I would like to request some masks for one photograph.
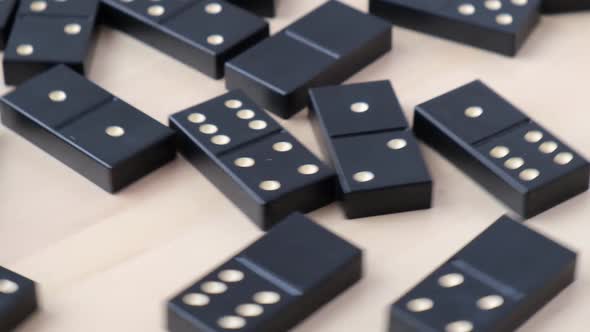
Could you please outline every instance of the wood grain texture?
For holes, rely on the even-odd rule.
[[[192,167],[181,158],[143,179],[115,196],[111,196],[24,140],[0,125],[0,264],[40,282],[43,309],[18,330],[24,332],[164,331],[164,302],[169,298],[261,235],[260,231]],[[392,80],[407,116],[411,118],[413,106],[479,77],[586,157],[590,156],[588,77],[590,73],[590,47],[587,34],[590,29],[590,12],[545,17],[516,58],[509,58],[402,29],[394,30],[394,50],[352,78],[350,82],[386,79]],[[430,210],[382,216],[351,221],[345,219],[336,203],[310,214],[316,221],[365,249],[367,273],[361,282],[297,327],[296,332],[385,331],[387,306],[507,211],[502,205],[432,150],[422,147],[435,183],[434,207]],[[164,123],[170,114],[223,93],[224,85],[127,36],[104,27],[100,31],[96,59],[90,71],[90,78],[106,89]],[[578,281],[541,311],[520,330],[526,332],[587,331],[587,308],[590,291],[590,194],[583,194],[530,220],[527,224],[581,252]],[[278,16],[270,22],[274,32],[321,3],[316,0],[279,1]],[[320,152],[303,112],[289,121],[278,120],[313,151]],[[366,0],[343,1],[366,11]]]

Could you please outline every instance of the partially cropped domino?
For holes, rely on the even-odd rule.
[[[170,332],[210,332],[233,331],[253,332],[272,331],[288,331],[323,305],[333,299],[360,279],[362,274],[362,251],[300,214],[293,214],[261,238],[170,300],[167,311],[167,324]]]
[[[27,278],[0,266],[0,331],[11,331],[19,325],[37,310],[38,306],[36,290],[36,286],[34,282]]]

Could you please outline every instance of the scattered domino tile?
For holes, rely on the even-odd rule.
[[[530,218],[567,200],[587,190],[589,181],[590,165],[585,159],[480,81],[474,81],[416,107],[414,126],[415,135],[431,146],[486,189],[494,196],[523,217]]]
[[[240,89],[260,105],[283,118],[289,118],[306,106],[308,102],[307,90],[312,87],[340,83],[387,52],[391,49],[391,27],[387,22],[349,7],[337,1],[329,1],[270,38],[261,42],[228,62],[226,66],[226,85],[228,89]],[[329,30],[325,23],[330,21]]]
[[[539,8],[541,0],[412,0],[370,0],[370,12],[391,21],[395,25],[415,30],[469,45],[511,56],[516,54],[540,20]]]
[[[169,332],[208,332],[232,330],[247,331],[287,331],[358,281],[362,275],[362,251],[300,214],[295,214],[290,216],[257,241],[169,301],[167,313],[167,321]]]
[[[27,318],[36,311],[38,307],[36,291],[36,286],[34,282],[1,266],[0,267],[0,331],[12,331]]]
[[[174,135],[170,129],[94,84],[64,65],[59,65],[28,81],[1,98],[2,123],[12,130],[65,164],[108,192],[116,192],[175,158]]]
[[[409,127],[397,98],[389,80],[356,84],[315,88],[310,90],[310,117],[317,136],[335,168],[339,178],[341,203],[348,218],[358,218],[376,215],[429,208],[431,204],[432,181],[421,154],[416,140]]]
[[[206,102],[175,114],[170,117],[170,127],[177,131],[180,152],[212,183],[262,229],[266,230],[295,211],[306,213],[331,203],[335,198],[334,173],[290,134],[239,90],[235,90]]]
[[[87,72],[92,60],[95,34],[95,28],[99,7],[99,0],[68,1],[22,0],[19,6],[6,48],[3,60],[4,80],[7,85],[18,85],[58,64],[65,64],[83,75]]]
[[[267,37],[269,33],[268,25],[265,20],[231,4],[222,0],[203,0],[199,1],[171,0],[156,2],[148,0],[123,1],[119,0],[103,0],[103,19],[106,24],[129,34],[147,44],[196,69],[213,78],[223,78],[225,62]]]
[[[489,332],[514,331],[565,288],[574,281],[577,255],[573,252],[508,217],[502,217],[476,238],[396,302],[391,308],[389,332],[422,332],[441,331],[448,332]]]

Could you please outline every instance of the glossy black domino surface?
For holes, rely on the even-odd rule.
[[[13,24],[14,16],[17,6],[17,0],[5,0],[0,2],[0,50],[4,50],[7,41]]]
[[[429,208],[431,204],[432,180],[426,167],[417,143],[408,125],[396,95],[388,80],[347,85],[322,87],[310,89],[310,117],[317,137],[338,174],[341,204],[348,218],[357,218],[390,213]]]
[[[436,150],[482,186],[494,196],[523,217],[530,218],[567,200],[587,190],[589,182],[590,167],[587,160],[572,149],[480,81],[474,81],[416,107],[414,129],[415,135]]]
[[[275,0],[229,0],[229,2],[248,10],[258,15],[267,17],[271,17],[275,16]]]
[[[38,307],[35,283],[27,278],[0,266],[0,331],[12,331],[26,319],[37,310]]]
[[[2,120],[3,124],[99,186],[109,192],[115,192],[130,184],[173,159],[175,155],[174,134],[170,129],[94,84],[64,65],[59,65],[21,85],[17,89],[1,98]]]
[[[507,55],[514,56],[524,43],[540,19],[539,8],[542,0],[512,1],[479,1],[443,0],[370,0],[370,12],[391,21],[394,25],[407,28],[473,46]]]
[[[542,0],[542,11],[545,13],[558,13],[571,12],[585,10],[590,10],[590,0]]]
[[[312,87],[340,83],[387,52],[391,49],[391,27],[387,22],[349,7],[337,1],[329,1],[311,12],[270,38],[253,47],[226,64],[226,86],[230,89],[241,89],[250,97],[266,109],[284,118],[289,118],[308,104],[307,90]]]
[[[391,307],[389,332],[439,332],[458,331],[503,332],[514,331],[565,288],[574,281],[577,255],[570,250],[517,222],[507,217],[502,217],[402,297]]]
[[[300,214],[293,214],[251,245],[170,300],[168,304],[167,317],[168,330],[172,332],[208,332],[232,330],[253,332],[266,331],[287,331],[325,304],[333,299],[360,279],[362,275],[362,251]]]
[[[149,0],[137,0],[130,2],[118,0],[102,0],[102,19],[105,24],[129,34],[145,43],[194,68],[213,78],[223,78],[225,62],[229,60],[268,36],[269,32],[268,25],[265,20],[236,6],[222,0],[165,0],[156,2]]]
[[[179,150],[201,173],[262,229],[268,229],[293,212],[298,211],[305,213],[327,205],[334,200],[334,173],[306,148],[259,107],[240,91],[235,90],[206,102],[170,116],[170,127],[177,131]]]
[[[73,1],[45,1],[25,0],[20,3],[3,58],[4,80],[7,85],[18,85],[58,64],[65,64],[83,75],[87,72],[93,59],[95,36],[95,28],[99,7],[99,0]]]

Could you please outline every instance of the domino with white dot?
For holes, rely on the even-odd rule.
[[[480,81],[474,81],[416,107],[414,129],[416,136],[431,146],[507,206],[525,218],[530,218],[551,208],[587,190],[589,186],[590,166],[587,160]]]
[[[510,56],[516,55],[519,50],[536,26],[540,19],[540,12],[541,0],[399,0],[370,0],[370,13],[389,20],[395,25],[419,31],[425,33]]]
[[[249,332],[272,331],[287,331],[358,281],[362,274],[362,251],[300,214],[293,214],[251,245],[170,300],[167,309],[167,324],[169,332],[204,332],[237,331]]]
[[[0,266],[0,331],[12,331],[37,310],[38,306],[35,283],[29,279]]]
[[[177,131],[179,150],[197,169],[256,224],[266,231],[279,221],[295,211],[306,213],[331,203],[334,199],[334,172],[323,163],[243,93],[237,89],[228,93],[170,116],[170,126]]]
[[[41,0],[24,0],[20,3],[6,47],[3,63],[5,85],[18,85],[58,64],[66,64],[84,76],[93,60],[95,29],[99,8],[99,0],[71,1]]]
[[[317,136],[337,172],[340,186],[339,197],[347,218],[358,218],[400,212],[431,208],[432,181],[415,138],[409,127],[394,91],[389,81],[376,81],[363,83],[315,88],[310,90],[310,110],[309,115]]]
[[[576,253],[519,223],[507,217],[502,217],[393,304],[390,311],[389,332],[396,332],[504,332],[516,330],[540,309],[574,281],[577,259]]]
[[[0,98],[0,109],[2,113],[2,122],[5,126],[37,146],[108,192],[113,193],[120,190],[172,160],[175,156],[174,134],[170,129],[86,79],[65,65],[59,65],[27,81],[11,92]]]
[[[223,0],[163,0],[159,1],[147,0],[102,0],[102,18],[105,24],[124,32],[213,78],[222,78],[224,74],[224,63],[270,35],[268,23],[263,19],[243,9]]]

